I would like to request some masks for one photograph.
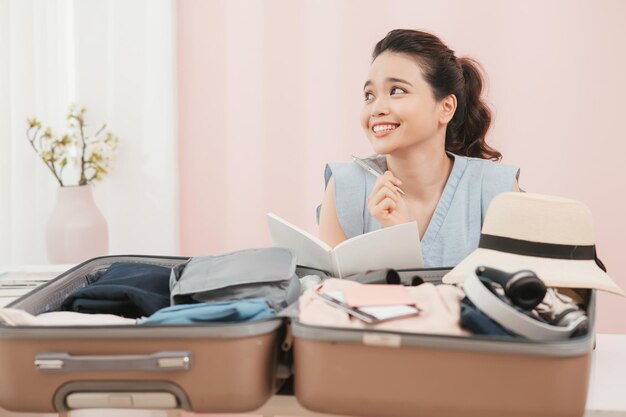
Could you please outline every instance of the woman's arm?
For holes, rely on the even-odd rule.
[[[516,192],[520,192],[520,189],[518,180],[516,178],[514,185],[513,191]]]
[[[325,242],[332,247],[334,247],[343,241],[347,240],[347,237],[340,224],[336,212],[334,191],[335,187],[334,182],[334,178],[331,177],[326,188],[321,207],[319,223],[319,237]]]

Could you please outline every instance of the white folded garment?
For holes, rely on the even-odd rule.
[[[6,325],[15,326],[81,326],[132,325],[136,324],[136,319],[131,319],[109,314],[88,314],[64,311],[45,313],[35,316],[25,311],[11,308],[0,308],[0,322]]]

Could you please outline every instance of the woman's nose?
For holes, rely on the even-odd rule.
[[[371,115],[375,117],[376,116],[380,116],[385,115],[389,113],[389,110],[387,100],[383,99],[378,99],[373,103],[372,104],[371,111]]]

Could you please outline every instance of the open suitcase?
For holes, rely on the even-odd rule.
[[[583,416],[585,408],[594,338],[595,291],[589,291],[587,310],[589,317],[589,329],[586,335],[559,342],[540,343],[528,341],[479,336],[465,337],[407,334],[379,331],[309,326],[292,319],[291,330],[294,340],[294,385],[296,398],[303,407],[316,412],[354,416],[441,417]],[[449,269],[435,269],[403,272],[400,277],[406,282],[413,275],[419,275],[426,281],[438,281]]]
[[[62,327],[0,326],[0,407],[18,412],[59,412],[83,408],[152,408],[157,409],[180,408],[197,412],[241,412],[255,410],[264,404],[276,391],[280,376],[277,363],[285,331],[284,318],[274,318],[245,323],[166,326],[98,326]],[[109,256],[90,260],[75,267],[9,305],[35,315],[57,309],[68,294],[86,285],[85,274],[107,269],[113,262],[139,262],[171,267],[188,259],[176,257],[125,256]],[[298,267],[297,273],[303,275],[320,272]]]
[[[588,309],[590,328],[586,335],[563,342],[541,343],[480,337],[454,337],[315,327],[304,325],[293,319],[290,328],[292,336],[285,336],[284,319],[279,318],[240,324],[212,324],[188,326],[40,327],[0,327],[0,406],[13,411],[32,412],[58,412],[84,408],[180,408],[197,412],[243,412],[258,409],[275,393],[286,372],[279,372],[280,343],[294,341],[295,396],[305,408],[318,412],[358,416],[582,416],[584,412],[594,331],[595,293],[590,291]],[[112,256],[93,259],[70,270],[10,305],[35,314],[56,309],[67,294],[86,284],[84,278],[87,273],[106,268],[113,262],[138,262],[172,266],[188,259],[173,257]],[[418,274],[427,281],[437,281],[448,270],[438,269],[401,272],[403,282]],[[316,274],[325,277],[324,272],[298,267],[298,275]]]

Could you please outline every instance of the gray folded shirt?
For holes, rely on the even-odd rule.
[[[260,297],[266,297],[271,307],[278,311],[297,300],[300,292],[300,282],[296,274],[296,257],[294,252],[287,248],[259,248],[242,250],[214,256],[193,257],[188,262],[175,266],[172,270],[170,278],[171,305],[203,302],[228,301]]]

